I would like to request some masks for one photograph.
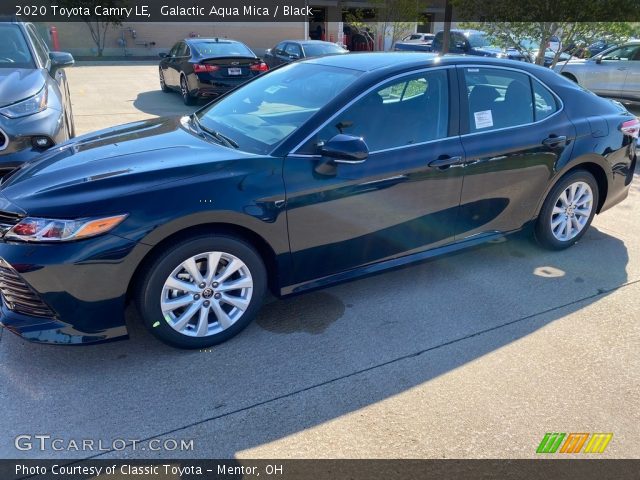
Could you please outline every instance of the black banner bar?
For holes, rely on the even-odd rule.
[[[545,458],[526,460],[173,460],[91,460],[87,461],[59,460],[0,460],[0,479],[5,480],[86,480],[91,478],[120,480],[135,479],[232,480],[243,479],[312,480],[444,480],[452,479],[477,480],[499,479],[504,480],[528,479],[553,480],[573,479],[590,480],[638,480],[640,476],[640,460],[564,459],[558,458],[551,459]]]
[[[15,17],[23,21],[40,22],[68,22],[108,20],[127,22],[292,22],[308,21],[312,16],[313,0],[246,0],[242,2],[235,0],[69,0],[18,0],[0,2],[0,17],[10,18]],[[335,22],[348,21],[356,18],[366,22],[386,22],[419,21],[422,15],[431,14],[438,21],[443,21],[446,8],[452,8],[452,22],[476,21],[505,22],[640,22],[640,0],[349,0],[324,0],[318,4],[325,12],[324,21]],[[413,8],[407,8],[408,2],[412,2]]]

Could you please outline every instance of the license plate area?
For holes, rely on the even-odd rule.
[[[242,75],[242,69],[238,67],[230,67],[232,68],[228,68],[228,75],[233,76]]]

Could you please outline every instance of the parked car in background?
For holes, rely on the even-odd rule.
[[[555,53],[556,52],[561,49],[562,45],[562,43],[559,37],[555,35],[551,37],[547,43],[547,48],[553,52]]]
[[[51,52],[32,23],[8,22],[0,22],[0,177],[26,162],[38,156],[49,147],[73,137],[75,133],[74,122],[68,84],[64,69],[74,64],[74,59],[70,54],[62,52]]]
[[[539,42],[534,41],[529,39],[523,39],[520,43],[523,48],[528,52],[529,60],[532,64],[536,62],[536,58],[539,51]],[[553,64],[553,60],[555,57],[557,51],[550,48],[546,48],[544,54],[544,59],[543,64],[545,67],[549,67]],[[572,54],[565,52],[560,53],[558,62],[565,62],[572,58]]]
[[[300,59],[325,55],[344,54],[349,53],[348,50],[337,44],[329,42],[314,40],[286,40],[281,42],[272,48],[265,50],[264,60],[270,68],[274,67]]]
[[[599,95],[616,98],[639,101],[640,97],[640,41],[632,41],[616,47],[611,48],[588,59],[578,60],[572,60],[566,63],[558,63],[555,68],[556,72]]]
[[[617,45],[617,42],[613,42],[610,40],[605,39],[601,39],[591,44],[587,47],[590,54],[590,56],[594,56]]]
[[[427,52],[431,51],[432,44],[435,34],[429,33],[415,33],[405,37],[400,41],[395,43],[394,48],[395,51],[423,51]]]
[[[454,30],[450,31],[450,37],[449,52],[452,53],[487,57],[504,58],[521,61],[530,61],[527,57],[523,55],[515,49],[505,49],[492,45],[491,41],[485,32],[474,30]],[[441,52],[443,47],[444,31],[440,31],[435,36],[433,41],[431,50],[434,52]]]
[[[295,294],[474,246],[532,226],[537,239],[546,249],[565,250],[583,237],[595,215],[612,207],[627,197],[634,172],[639,121],[619,103],[600,98],[545,68],[523,62],[465,56],[443,56],[409,52],[327,56],[291,63],[257,78],[189,116],[141,121],[86,135],[50,151],[10,176],[0,187],[0,290],[4,299],[0,318],[5,327],[31,341],[68,344],[99,342],[126,336],[125,300],[133,299],[147,328],[162,341],[184,348],[205,348],[229,339],[245,328],[258,313],[267,288],[278,295]]]
[[[169,52],[160,54],[159,76],[161,89],[166,92],[179,91],[185,104],[190,105],[194,104],[198,98],[209,97],[215,97],[227,92],[254,77],[268,70],[267,64],[263,61],[247,46],[241,42],[229,39],[211,38],[190,38],[177,42]]]

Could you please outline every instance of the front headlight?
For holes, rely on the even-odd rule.
[[[9,118],[18,118],[34,114],[42,111],[47,108],[48,94],[47,84],[35,95],[27,99],[5,107],[0,108],[0,114],[1,114]]]
[[[4,239],[31,242],[55,242],[75,240],[91,237],[105,233],[114,228],[124,220],[128,215],[122,215],[99,218],[88,218],[76,220],[71,220],[36,218],[28,217],[22,220],[5,234]]]

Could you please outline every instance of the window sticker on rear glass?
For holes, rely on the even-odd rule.
[[[484,111],[474,112],[475,125],[475,129],[480,129],[494,126],[493,125],[492,112],[491,110],[486,110]]]

